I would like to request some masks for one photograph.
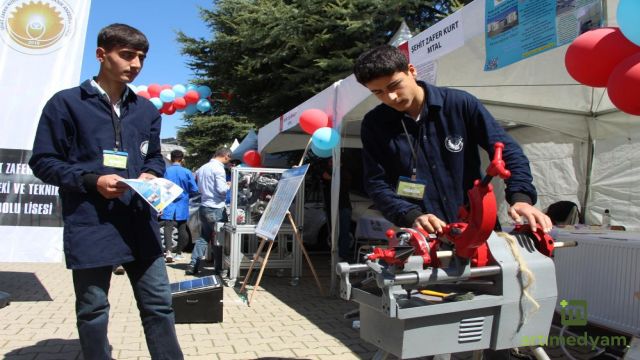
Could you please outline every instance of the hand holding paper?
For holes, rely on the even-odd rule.
[[[157,211],[160,212],[183,192],[182,188],[169,180],[162,178],[147,178],[143,179],[123,179],[118,182],[125,183],[138,194]]]

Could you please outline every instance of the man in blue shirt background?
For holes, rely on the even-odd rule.
[[[217,150],[210,161],[199,168],[196,172],[196,177],[199,191],[201,195],[201,204],[199,209],[199,213],[201,225],[200,237],[195,241],[194,249],[191,256],[191,261],[185,273],[187,275],[196,275],[199,271],[199,266],[201,258],[205,255],[208,243],[215,237],[216,222],[227,222],[227,216],[225,202],[227,193],[230,188],[231,183],[226,180],[225,166],[231,159],[231,152],[227,147],[222,147]],[[214,244],[212,248],[215,272],[221,273],[223,268],[222,259],[222,246]]]
[[[181,187],[184,191],[175,200],[164,209],[160,217],[164,224],[165,261],[169,263],[173,262],[172,247],[172,236],[174,227],[178,229],[178,235],[177,244],[175,249],[176,257],[181,256],[182,251],[186,245],[189,237],[187,231],[187,222],[189,215],[189,197],[198,193],[198,188],[196,184],[195,179],[191,171],[182,166],[184,154],[181,150],[173,150],[170,154],[172,165],[165,169],[164,177]]]

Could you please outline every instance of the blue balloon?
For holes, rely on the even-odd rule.
[[[184,109],[184,113],[187,115],[191,115],[195,114],[198,110],[196,106],[196,104],[190,104]]]
[[[212,92],[210,88],[209,87],[205,85],[202,85],[197,87],[197,91],[200,95],[201,99],[204,99],[210,96]]]
[[[162,100],[161,100],[157,97],[154,97],[149,99],[149,101],[151,101],[154,106],[159,110],[162,108],[163,104]]]
[[[173,86],[172,89],[174,91],[175,97],[182,97],[184,96],[186,92],[186,88],[184,85],[180,84],[177,84]]]
[[[159,97],[164,103],[168,103],[173,102],[176,96],[173,90],[169,89],[165,89],[160,92]]]
[[[339,143],[340,137],[339,133],[335,130],[329,127],[323,127],[318,129],[313,133],[312,138],[312,143],[317,148],[321,150],[326,150],[331,149]]]
[[[617,20],[620,30],[627,39],[640,47],[640,1],[636,0],[620,0],[618,4],[617,13]]]
[[[187,92],[191,90],[197,91],[197,86],[192,84],[188,84],[186,88],[186,92]]]
[[[320,149],[318,148],[312,143],[310,147],[312,152],[317,156],[321,158],[327,158],[332,156],[332,149]]]
[[[208,111],[211,110],[211,106],[210,102],[206,99],[201,99],[197,102],[196,106],[197,110],[203,113]]]
[[[141,91],[148,91],[148,87],[145,85],[140,85],[136,87],[135,93],[137,93]]]

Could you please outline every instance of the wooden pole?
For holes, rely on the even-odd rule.
[[[262,263],[258,277],[258,278],[250,296],[248,299],[247,305],[250,306],[251,301],[258,287],[262,277],[264,270],[266,267],[271,250],[273,246],[274,240],[269,240],[269,246],[268,246],[266,254]]]
[[[250,265],[243,281],[243,285],[241,287],[239,291],[239,294],[243,292],[250,278],[251,273],[254,266],[262,252],[263,247],[266,240],[265,238],[261,238],[261,241],[257,250]]]
[[[306,259],[314,277],[320,292],[322,296],[325,296],[325,293],[322,287],[314,267],[307,252],[294,221],[291,213],[287,210],[287,215],[293,229],[295,237]]]
[[[303,163],[310,146],[312,142],[312,138],[310,137],[299,163],[298,166],[301,166]]]

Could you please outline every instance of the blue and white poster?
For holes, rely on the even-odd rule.
[[[485,13],[485,28],[486,54],[485,71],[495,70],[570,42],[583,32],[602,26],[603,20],[602,4],[600,0],[486,0]]]

